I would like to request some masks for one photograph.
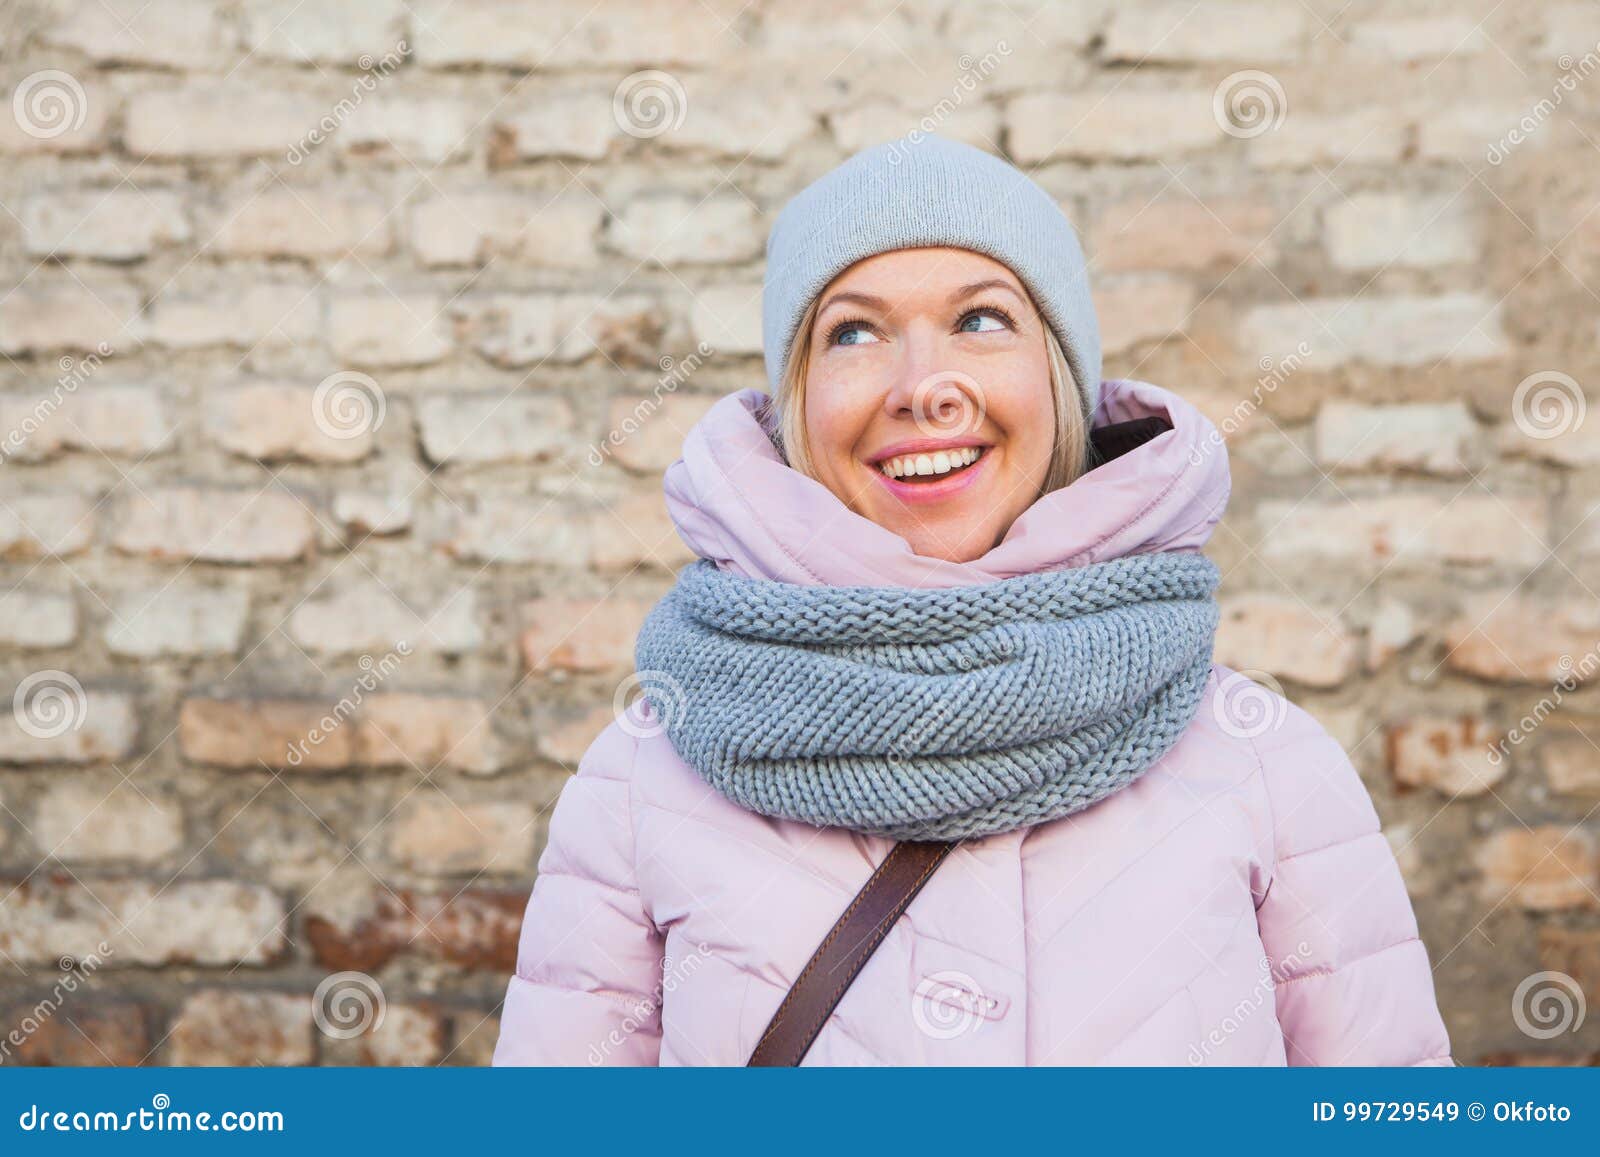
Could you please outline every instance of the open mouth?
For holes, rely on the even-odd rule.
[[[987,447],[970,446],[946,451],[902,455],[880,461],[875,465],[886,477],[905,483],[926,483],[949,478],[971,468],[987,451]]]

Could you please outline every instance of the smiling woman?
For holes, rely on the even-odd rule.
[[[718,401],[688,435],[664,487],[676,528],[697,556],[643,623],[635,651],[642,696],[594,741],[559,800],[528,908],[495,1058],[497,1064],[1451,1065],[1450,1048],[1405,886],[1367,793],[1343,749],[1301,708],[1212,660],[1219,570],[1201,552],[1230,495],[1227,453],[1214,425],[1178,394],[1145,382],[1101,379],[1099,334],[1076,232],[1047,193],[1001,159],[933,135],[861,152],[796,196],[780,214],[768,243],[763,323],[769,394],[746,388]]]
[[[854,511],[901,534],[919,554],[963,562],[994,547],[1017,516],[1044,493],[1065,485],[1082,473],[1090,460],[1085,404],[1056,337],[1010,269],[979,253],[948,246],[887,251],[849,267],[808,308],[775,400],[782,417],[780,436],[792,466],[827,485]]]

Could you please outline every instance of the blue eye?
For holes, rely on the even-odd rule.
[[[958,332],[989,332],[1008,328],[1006,320],[995,310],[986,309],[975,311],[964,316],[958,327]]]
[[[858,345],[872,343],[878,341],[864,322],[848,321],[835,326],[829,334],[829,343],[839,345]]]

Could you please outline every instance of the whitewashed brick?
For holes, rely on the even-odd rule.
[[[453,590],[431,607],[421,607],[414,598],[406,600],[375,579],[362,578],[331,592],[325,585],[316,596],[299,604],[288,620],[287,631],[300,646],[315,654],[386,653],[403,641],[412,649],[462,654],[480,647],[485,639],[477,621],[476,596],[472,587]]]
[[[287,914],[282,898],[266,887],[222,879],[138,880],[95,880],[91,884],[39,875],[20,883],[0,911],[0,950],[21,965],[54,967],[64,945],[109,945],[102,962],[109,968],[186,964],[196,966],[259,965],[269,963],[284,951]]]
[[[1157,274],[1130,274],[1105,277],[1094,282],[1092,293],[1100,327],[1103,352],[1107,355],[1123,353],[1149,341],[1160,341],[1184,334],[1198,295],[1194,287],[1186,281]]]
[[[11,495],[0,506],[0,555],[12,559],[31,559],[50,556],[70,556],[86,550],[94,538],[98,520],[97,509],[84,496],[64,493],[24,493]]]
[[[336,297],[331,305],[329,321],[330,343],[336,356],[347,364],[361,366],[401,366],[433,364],[448,355],[453,345],[443,300],[423,295],[397,296],[386,291]]]
[[[1355,644],[1334,608],[1313,609],[1296,598],[1266,594],[1233,597],[1223,604],[1215,644],[1215,661],[1235,669],[1257,669],[1313,687],[1336,687],[1352,673],[1355,663]]]
[[[413,505],[410,497],[403,492],[389,493],[358,490],[345,490],[336,493],[333,504],[333,515],[348,534],[359,537],[396,534],[409,528],[413,518]]]
[[[1425,196],[1380,192],[1357,194],[1330,207],[1325,214],[1326,247],[1333,263],[1345,269],[1370,269],[1392,265],[1427,268],[1476,261],[1482,249],[1470,202],[1465,194]]]
[[[132,156],[158,158],[284,156],[327,114],[330,105],[309,94],[276,90],[236,80],[227,83],[197,82],[176,90],[145,92],[129,97],[123,143]]]
[[[172,445],[175,431],[171,414],[162,395],[152,387],[104,385],[84,380],[69,390],[57,383],[34,394],[0,394],[0,455],[8,460],[43,461],[67,451],[84,451],[111,456],[132,456],[142,458],[162,452]]]
[[[1445,633],[1448,666],[1455,671],[1496,682],[1542,684],[1565,683],[1570,687],[1593,677],[1600,661],[1595,652],[1600,642],[1600,614],[1589,599],[1545,599],[1514,590],[1471,597]]]
[[[1306,13],[1297,6],[1268,3],[1223,3],[1196,5],[1185,0],[1163,0],[1118,6],[1108,28],[1102,54],[1112,63],[1200,63],[1227,60],[1246,62],[1253,66],[1298,58],[1307,26]]]
[[[1321,370],[1355,361],[1381,366],[1416,367],[1441,361],[1468,362],[1496,359],[1510,354],[1510,342],[1502,327],[1502,306],[1493,295],[1461,290],[1430,297],[1368,294],[1354,299],[1316,298],[1279,305],[1258,306],[1245,311],[1238,339],[1241,352],[1249,356],[1275,356],[1306,343],[1312,352],[1306,361],[1311,368]]]
[[[162,246],[188,240],[191,234],[180,197],[173,193],[122,188],[115,190],[55,190],[28,198],[20,212],[27,251],[37,256],[84,257],[110,261],[127,261],[143,258]]]
[[[1111,205],[1099,215],[1089,239],[1094,269],[1110,272],[1202,269],[1214,265],[1237,266],[1250,260],[1269,266],[1277,257],[1277,246],[1270,238],[1279,221],[1270,203],[1246,200],[1177,198],[1152,201],[1148,198],[1130,198]]]
[[[1393,164],[1401,159],[1408,140],[1405,120],[1388,110],[1323,113],[1294,107],[1276,127],[1247,140],[1247,152],[1252,164],[1265,169],[1294,169]]]
[[[1058,158],[1090,160],[1129,160],[1165,158],[1210,147],[1224,140],[1223,130],[1214,115],[1211,90],[1129,91],[1125,87],[1115,92],[1029,94],[1010,101],[1006,115],[1010,152],[1016,161],[1029,165]]]
[[[133,349],[143,341],[145,329],[138,292],[122,284],[71,279],[59,281],[31,276],[0,299],[0,353],[14,355],[61,349],[95,351],[103,344],[113,352]]]
[[[24,587],[0,590],[0,646],[19,649],[44,649],[69,645],[76,640],[78,632],[78,617],[76,604],[71,596]]]
[[[315,188],[293,188],[282,185],[250,193],[223,208],[213,226],[210,250],[222,255],[247,258],[338,258],[352,253],[371,258],[387,254],[392,246],[391,213],[382,198]]]
[[[209,292],[176,287],[158,297],[152,305],[148,339],[154,344],[175,349],[192,349],[213,346],[243,347],[292,345],[313,340],[320,332],[320,302],[316,287],[266,284],[246,287],[236,293]]]
[[[702,340],[718,354],[758,354],[762,353],[761,284],[757,283],[712,285],[695,291],[691,307],[690,323],[695,337]]]
[[[598,260],[597,239],[605,213],[604,205],[586,193],[546,196],[539,194],[466,193],[456,192],[425,201],[412,209],[410,225],[411,244],[421,262],[430,266],[476,265],[502,257],[537,265],[572,268],[586,267]]]
[[[610,242],[621,253],[640,260],[654,260],[663,264],[686,263],[730,264],[749,260],[761,254],[765,241],[761,217],[744,197],[718,194],[705,199],[676,195],[652,195],[636,198],[624,207],[610,229]]]
[[[1444,562],[1527,568],[1545,559],[1549,516],[1542,501],[1512,496],[1495,497],[1464,492],[1444,500],[1429,494],[1405,493],[1334,501],[1265,501],[1258,510],[1262,554],[1274,560],[1333,561],[1370,573],[1391,565],[1432,567]]]
[[[126,493],[111,543],[118,551],[164,560],[192,560],[228,563],[265,563],[289,561],[307,556],[314,549],[316,524],[308,507],[279,487],[264,485],[263,489],[207,489],[196,487],[149,487]]]
[[[22,676],[28,681],[20,703],[14,702],[25,683],[19,679],[12,687],[13,708],[0,715],[0,764],[88,764],[127,757],[134,749],[138,728],[134,702],[121,693],[83,685],[68,673],[51,669]]]
[[[1406,62],[1478,55],[1485,51],[1489,42],[1480,22],[1466,16],[1456,17],[1400,18],[1360,21],[1350,31],[1348,43],[1353,50],[1368,55]]]
[[[97,778],[93,781],[71,781],[54,785],[39,801],[31,827],[32,838],[41,853],[67,863],[107,861],[157,862],[176,851],[183,843],[183,814],[180,806],[118,779]]]
[[[207,70],[237,55],[237,42],[224,9],[206,0],[80,0],[64,9],[61,19],[47,32],[46,43],[79,51],[97,63]]]
[[[533,564],[575,570],[585,567],[591,550],[585,525],[577,518],[556,515],[556,508],[527,498],[480,495],[456,501],[457,519],[451,536],[439,545],[449,555],[464,562],[501,565]]]
[[[429,461],[438,463],[477,464],[504,462],[529,462],[553,456],[571,441],[573,426],[572,408],[562,398],[503,392],[490,394],[435,394],[418,401],[417,422],[423,452]]]
[[[613,294],[602,297],[573,294],[533,293],[515,296],[503,295],[466,302],[462,307],[478,351],[497,364],[515,367],[545,362],[574,362],[598,351],[613,362],[655,363],[666,323],[659,304],[652,297],[636,294]]]
[[[444,98],[412,98],[393,95],[382,87],[394,82],[383,78],[375,82],[380,89],[357,106],[335,133],[333,139],[347,149],[394,154],[417,164],[439,164],[469,151],[486,111],[464,101]]]
[[[251,52],[264,59],[363,67],[362,58],[381,59],[385,53],[396,53],[403,34],[405,9],[400,0],[365,0],[359,4],[312,7],[294,0],[254,0],[244,11],[245,40]]]
[[[581,160],[600,160],[606,156],[614,139],[624,136],[613,111],[611,91],[565,87],[545,89],[506,105],[495,112],[495,153],[502,163],[550,158],[573,158]]]
[[[205,419],[209,435],[219,445],[233,454],[266,461],[294,458],[315,462],[346,463],[361,460],[373,451],[374,431],[364,426],[339,423],[331,403],[319,404],[315,388],[293,384],[259,382],[207,390]]]
[[[1316,460],[1321,466],[1337,469],[1412,469],[1446,475],[1462,475],[1480,464],[1483,458],[1478,424],[1462,402],[1404,404],[1376,406],[1330,400],[1319,407],[1314,430]]]
[[[248,592],[240,587],[205,587],[186,582],[120,592],[111,599],[105,632],[106,645],[113,654],[148,659],[169,655],[236,654],[242,645],[249,608]]]

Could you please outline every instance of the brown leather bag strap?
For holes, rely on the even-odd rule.
[[[850,984],[939,865],[955,847],[958,841],[904,841],[896,843],[811,957],[770,1022],[747,1063],[751,1066],[798,1066]]]

